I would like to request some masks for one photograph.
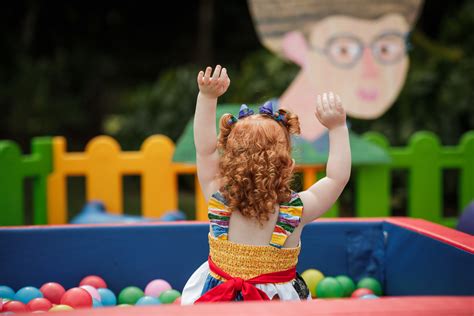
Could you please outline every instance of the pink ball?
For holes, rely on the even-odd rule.
[[[51,309],[53,305],[52,304],[48,299],[44,298],[36,298],[32,300],[27,304],[27,305],[31,311],[49,311],[49,309]]]
[[[75,288],[69,289],[63,296],[61,299],[61,305],[67,305],[75,309],[78,308],[91,308],[93,303],[92,300],[92,296],[85,289],[79,288]]]
[[[145,294],[146,296],[159,297],[159,296],[163,291],[170,290],[172,289],[171,285],[166,281],[162,279],[157,279],[152,281],[146,286],[145,290]]]
[[[92,297],[100,302],[101,302],[101,297],[98,291],[95,287],[88,285],[84,285],[79,287],[87,291]]]
[[[65,292],[65,290],[63,286],[58,283],[53,282],[49,282],[41,286],[40,290],[45,298],[49,300],[51,303],[56,304],[60,304],[61,297],[62,297]]]
[[[107,288],[107,285],[105,281],[101,277],[94,275],[89,275],[91,276],[87,276],[81,280],[79,286],[88,285],[89,285],[96,288],[96,289],[103,288]]]

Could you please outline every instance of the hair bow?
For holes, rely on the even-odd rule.
[[[254,111],[247,106],[246,104],[242,104],[240,109],[239,112],[238,119],[241,119],[254,114]]]
[[[263,115],[267,115],[271,117],[277,121],[277,122],[281,122],[285,125],[286,125],[286,121],[285,116],[277,111],[274,111],[273,108],[273,103],[270,101],[266,101],[259,109],[259,113]]]

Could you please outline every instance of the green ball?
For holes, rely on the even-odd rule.
[[[172,289],[171,290],[167,290],[162,292],[159,297],[160,302],[163,304],[172,304],[177,298],[181,296],[181,294],[179,291]]]
[[[355,289],[356,288],[355,284],[352,279],[344,275],[338,275],[340,276],[336,276],[335,278],[341,285],[343,289],[343,297],[349,297]]]
[[[344,292],[342,286],[335,278],[331,277],[327,277],[322,280],[318,284],[316,289],[316,293],[318,298],[326,298],[343,297]]]
[[[144,296],[144,292],[139,288],[134,286],[130,286],[125,288],[124,288],[120,293],[118,297],[118,303],[121,304],[125,304],[134,305],[140,298]]]
[[[313,298],[316,297],[316,288],[319,282],[323,279],[324,279],[324,274],[319,271],[320,270],[313,269],[309,269],[304,271],[301,275],[301,276],[305,282],[309,289]]]
[[[362,278],[357,284],[357,288],[366,288],[371,289],[374,293],[375,295],[380,296],[382,295],[382,288],[380,283],[376,279],[369,277],[364,277],[366,278]]]

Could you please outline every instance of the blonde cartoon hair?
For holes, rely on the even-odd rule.
[[[332,15],[342,15],[364,19],[376,19],[386,14],[395,13],[402,14],[412,29],[417,19],[424,0],[379,0],[375,1],[371,0],[248,0],[250,12],[261,43],[270,50],[282,56],[281,42],[284,34],[291,31],[298,30],[305,32],[308,26],[325,18]]]
[[[220,120],[220,131],[218,139],[218,147],[221,153],[218,177],[223,187],[221,191],[231,211],[239,211],[243,216],[256,219],[261,224],[269,219],[269,214],[274,213],[274,205],[289,201],[291,193],[290,184],[293,174],[293,161],[291,155],[291,134],[300,134],[300,129],[297,115],[280,108],[276,113],[282,117],[281,122],[269,115],[261,114],[249,115],[236,121],[231,114],[224,114]]]

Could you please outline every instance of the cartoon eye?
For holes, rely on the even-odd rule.
[[[405,53],[406,49],[404,40],[401,36],[395,35],[389,35],[380,38],[375,42],[372,48],[374,56],[382,63],[388,63],[396,61],[402,57]]]
[[[346,38],[340,37],[342,38],[336,38],[331,41],[327,47],[327,52],[329,57],[335,62],[339,64],[346,65],[352,64],[359,56],[361,52],[361,47],[360,43],[356,40],[352,38]]]

